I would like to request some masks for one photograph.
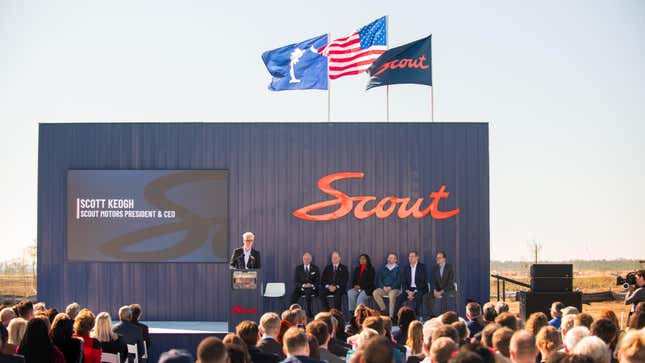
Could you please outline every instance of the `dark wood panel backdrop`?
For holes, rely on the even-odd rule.
[[[408,249],[419,249],[422,261],[432,265],[437,250],[446,250],[450,261],[456,266],[460,304],[467,299],[486,301],[489,293],[489,178],[488,123],[107,123],[94,124],[41,124],[39,131],[38,190],[38,298],[60,308],[73,301],[97,311],[109,311],[114,317],[120,305],[137,302],[144,306],[144,320],[225,321],[230,307],[227,293],[229,272],[226,264],[70,262],[66,260],[66,171],[70,169],[229,169],[229,249],[239,246],[242,232],[249,230],[256,234],[256,246],[262,253],[264,275],[267,281],[286,281],[291,290],[293,269],[304,251],[310,251],[319,267],[325,265],[330,251],[338,248],[347,264],[355,267],[357,255],[366,251],[380,267],[388,251],[398,252],[404,261]],[[365,172],[365,179],[337,182],[336,187],[351,195],[426,197],[444,183],[451,196],[441,203],[444,210],[460,207],[461,211],[456,217],[445,220],[397,218],[359,220],[350,215],[336,221],[313,222],[296,219],[291,213],[298,208],[327,198],[316,186],[318,178],[340,171]],[[272,301],[265,304],[265,309],[279,309],[281,302]]]

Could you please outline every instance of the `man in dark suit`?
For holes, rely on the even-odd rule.
[[[297,266],[294,274],[295,288],[292,294],[290,303],[293,304],[297,302],[300,297],[304,297],[306,302],[306,312],[308,317],[314,317],[311,308],[312,297],[317,296],[318,294],[320,282],[320,272],[319,268],[311,263],[312,259],[312,255],[308,252],[305,252],[302,259],[303,260],[303,264]]]
[[[446,263],[447,259],[447,255],[443,250],[436,253],[436,260],[437,264],[434,269],[432,276],[432,293],[428,295],[428,305],[427,307],[431,317],[435,316],[434,311],[434,305],[436,300],[439,300],[441,308],[437,315],[439,315],[449,310],[448,305],[449,301],[455,297],[454,274],[452,266]]]
[[[283,339],[283,349],[287,357],[286,359],[281,362],[285,363],[323,363],[323,362],[309,357],[310,353],[308,339],[306,333],[297,327],[291,327],[285,332]],[[256,363],[258,362],[252,361]]]
[[[260,261],[260,253],[256,250],[252,248],[254,241],[254,234],[251,232],[246,232],[242,235],[243,239],[243,247],[238,248],[234,250],[230,260],[230,264],[231,268],[238,269],[260,269],[261,266]]]
[[[345,329],[344,326],[341,328],[338,319],[332,313],[328,312],[321,312],[316,315],[314,319],[322,321],[326,324],[330,337],[327,346],[328,351],[334,355],[343,359],[345,358],[347,353],[352,347],[350,344],[348,344],[343,340],[337,338],[336,335],[337,329]],[[340,313],[340,310],[335,312]]]
[[[130,306],[126,305],[121,307],[119,310],[119,315],[120,321],[113,326],[113,332],[121,335],[124,342],[129,345],[136,344],[137,348],[138,358],[140,359],[144,353],[144,341],[143,332],[141,328],[132,322],[132,312]]]
[[[143,338],[146,345],[146,351],[150,352],[150,344],[151,344],[148,326],[140,322],[140,320],[142,313],[142,307],[138,304],[131,304],[130,307],[132,315],[132,323],[141,328],[143,334]]]
[[[271,312],[261,315],[259,330],[262,336],[261,340],[256,344],[259,350],[265,353],[278,355],[281,360],[285,358],[282,345],[276,339],[280,329],[281,319],[276,313]]]
[[[424,264],[419,262],[418,263],[419,257],[417,251],[411,251],[408,256],[409,261],[409,265],[405,266],[402,273],[402,291],[398,296],[396,300],[395,315],[396,315],[403,304],[406,304],[415,309],[418,316],[423,295],[428,292],[427,277],[427,272]]]
[[[280,359],[277,355],[263,352],[257,346],[260,335],[258,326],[255,322],[248,320],[244,320],[237,325],[234,332],[246,343],[252,363],[276,363],[280,361]]]
[[[316,339],[319,345],[319,349],[320,359],[328,362],[329,363],[344,363],[345,361],[328,350],[328,345],[331,337],[327,324],[322,320],[314,320],[307,325],[306,330],[307,334],[313,335]]]
[[[333,307],[337,309],[341,310],[342,297],[345,293],[349,275],[347,267],[341,263],[341,258],[339,252],[335,251],[331,253],[331,264],[327,265],[322,273],[320,297],[323,306],[326,311],[330,309],[327,297],[333,294]]]

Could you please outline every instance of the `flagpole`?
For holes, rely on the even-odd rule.
[[[386,122],[390,122],[389,105],[389,85],[386,85]],[[389,49],[389,15],[386,15],[386,49]]]
[[[327,66],[328,76],[327,74],[328,79],[327,106],[327,121],[331,123],[331,80],[329,77],[329,58],[327,55]],[[329,43],[331,39],[331,37],[330,33],[327,33],[328,38],[327,39],[327,46],[329,46]]]

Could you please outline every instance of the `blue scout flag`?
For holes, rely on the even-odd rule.
[[[371,66],[368,71],[370,77],[367,89],[375,87],[393,84],[420,84],[432,86],[431,40],[431,36],[391,49],[382,54]]]
[[[329,37],[325,34],[302,42],[292,44],[276,49],[267,51],[262,54],[262,59],[273,78],[268,87],[271,91],[316,89],[328,90],[328,72],[327,57],[318,53],[318,50],[327,44]]]

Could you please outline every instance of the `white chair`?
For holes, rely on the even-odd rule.
[[[137,344],[127,344],[129,356],[130,355],[134,355],[134,357],[132,361],[134,363],[139,363],[138,354]]]
[[[285,283],[281,282],[268,282],[265,288],[264,297],[275,298],[279,298],[285,296],[286,292],[286,288]]]
[[[120,355],[119,353],[113,354],[115,353],[109,353],[103,352],[101,355],[101,362],[104,363],[120,363]]]
[[[144,351],[141,357],[144,362],[147,362],[148,358],[148,356],[147,345],[145,341],[144,340],[143,345],[142,343]]]

